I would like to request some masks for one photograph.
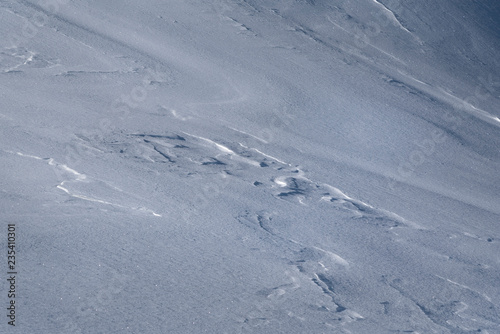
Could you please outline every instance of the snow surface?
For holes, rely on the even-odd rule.
[[[2,226],[1,249],[6,249],[7,223],[16,223],[18,283],[16,328],[3,316],[0,333],[482,333],[500,333],[500,22],[500,6],[497,0],[265,0],[171,0],[167,1],[99,0],[21,0],[0,2],[0,207]],[[7,307],[7,281],[2,279],[1,305]]]

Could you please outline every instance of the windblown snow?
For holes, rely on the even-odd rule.
[[[500,30],[498,1],[432,0],[222,0],[208,1],[24,0],[0,2],[0,164],[1,248],[7,250],[7,224],[16,224],[17,271],[16,326],[9,325],[4,314],[0,333],[404,333],[500,333]],[[5,252],[0,305],[8,307]]]

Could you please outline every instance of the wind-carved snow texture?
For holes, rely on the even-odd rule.
[[[395,13],[386,6],[380,2],[376,0],[373,0],[373,2],[377,4],[387,14],[396,26],[397,26],[409,34],[413,36],[415,35],[405,27],[400,21],[397,17]]]
[[[127,160],[131,159],[148,165],[155,164],[150,168],[175,174],[182,178],[213,177],[222,176],[230,182],[245,181],[251,189],[267,192],[274,201],[287,201],[298,206],[304,206],[324,204],[334,211],[340,210],[363,223],[372,224],[389,229],[400,228],[423,229],[418,225],[409,221],[392,212],[374,207],[359,200],[350,197],[337,188],[330,185],[311,181],[301,168],[257,149],[243,144],[211,139],[185,132],[166,132],[162,133],[126,133],[115,134],[108,139],[98,138],[86,138],[87,144],[106,154],[112,154]],[[285,294],[295,294],[301,284],[310,284],[326,297],[317,308],[315,318],[322,314],[324,323],[334,320],[338,323],[350,322],[364,319],[361,315],[338,300],[335,288],[335,268],[346,268],[350,264],[339,255],[312,244],[305,244],[284,236],[280,229],[273,226],[274,212],[266,210],[259,211],[245,210],[235,216],[236,220],[254,232],[263,234],[263,239],[271,244],[278,244],[292,255],[285,263],[291,267],[288,273],[292,282],[261,292],[267,298],[259,305],[268,310],[260,315],[254,311],[244,317],[242,324],[250,327],[265,323],[270,315],[269,311],[278,299],[283,299]]]
[[[133,195],[124,193],[121,189],[117,188],[105,181],[95,179],[79,172],[69,167],[65,164],[59,163],[52,158],[44,158],[20,152],[15,152],[7,151],[8,153],[15,154],[22,157],[38,160],[45,162],[50,166],[52,166],[58,178],[63,179],[56,187],[71,197],[81,200],[88,201],[123,209],[146,213],[157,217],[161,217],[161,215],[148,208],[140,206],[139,207],[126,205],[125,203],[130,201],[130,199]],[[108,200],[107,196],[112,196],[114,200]],[[123,200],[120,202],[115,202],[116,198]],[[102,197],[96,197],[97,194],[102,194]]]
[[[0,51],[0,71],[7,73],[11,73],[22,72],[29,68],[33,69],[38,68],[47,68],[51,67],[56,66],[58,61],[54,59],[47,59],[38,55],[38,54],[23,47],[10,47]]]
[[[240,143],[226,143],[222,144],[213,140],[185,132],[160,134],[156,133],[135,133],[116,135],[109,141],[90,143],[100,150],[105,151],[110,151],[124,158],[137,160],[149,163],[165,164],[165,168],[170,172],[185,177],[208,174],[222,175],[242,179],[256,187],[265,188],[277,200],[291,201],[298,204],[306,206],[310,203],[326,202],[331,204],[332,208],[350,212],[354,218],[364,218],[375,221],[389,227],[406,226],[419,229],[424,228],[417,224],[407,220],[392,212],[374,207],[359,200],[350,197],[331,185],[315,182],[307,178],[305,172],[301,170],[299,166],[294,166],[259,150]]]
[[[453,107],[459,110],[464,111],[473,116],[479,119],[500,128],[500,119],[490,113],[475,106],[469,102],[454,95],[441,87],[434,87],[431,85],[421,81],[401,71],[398,71],[399,80],[395,78],[384,75],[382,79],[392,85],[403,89],[408,93],[416,95],[432,102],[438,101]]]
[[[439,295],[433,297],[432,302],[424,302],[414,290],[409,281],[397,278],[382,277],[385,283],[389,286],[399,292],[402,297],[411,301],[416,307],[415,312],[420,312],[426,316],[428,320],[435,324],[444,332],[464,334],[474,332],[484,332],[469,329],[480,325],[486,327],[495,327],[498,321],[494,305],[489,297],[475,291],[468,287],[439,276],[435,276],[441,281],[435,283],[442,287]],[[385,304],[386,311],[390,310],[391,304]],[[467,298],[469,304],[459,299]],[[463,313],[467,310],[468,314]]]
[[[222,19],[229,22],[234,27],[239,30],[238,33],[239,34],[245,34],[251,36],[256,36],[256,34],[255,33],[251,31],[251,29],[234,19],[228,16],[222,16]]]
[[[18,222],[24,276],[20,331],[45,333],[254,333],[499,333],[498,137],[498,30],[495,1],[396,1],[388,0],[338,1],[298,0],[134,1],[22,1],[0,2],[1,30],[6,37],[0,44],[0,159],[3,175],[0,202],[6,222]],[[108,282],[110,271],[128,276],[127,284]],[[50,277],[63,277],[56,286]]]
[[[339,302],[335,288],[335,272],[346,268],[350,265],[345,259],[334,253],[315,246],[307,245],[282,236],[277,229],[273,228],[273,214],[266,211],[253,213],[247,210],[241,213],[236,217],[239,222],[253,230],[260,229],[264,234],[263,238],[268,242],[275,244],[291,253],[287,263],[293,268],[286,271],[289,282],[282,285],[263,290],[258,293],[267,298],[259,303],[260,308],[265,310],[260,312],[261,317],[255,317],[259,314],[251,313],[246,317],[244,323],[250,328],[255,327],[266,320],[269,315],[274,313],[269,311],[277,308],[277,301],[285,302],[287,297],[292,298],[300,293],[301,284],[316,286],[325,298],[318,298],[310,308],[309,312],[313,313],[312,318],[328,327],[333,325],[337,326],[363,319],[363,317],[355,311],[346,307]],[[293,312],[289,311],[288,317],[294,317]],[[286,308],[286,304],[278,308]],[[306,320],[302,317],[301,321]]]

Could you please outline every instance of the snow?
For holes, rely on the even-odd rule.
[[[500,333],[500,132],[499,4],[493,0],[470,1],[318,0],[114,1],[25,0],[0,2],[0,155],[0,209],[3,228],[16,223],[18,283],[16,327],[0,323],[1,333]],[[5,233],[0,246],[8,247]],[[6,293],[0,300],[7,307]]]

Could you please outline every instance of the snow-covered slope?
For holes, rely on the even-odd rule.
[[[2,333],[500,333],[500,129],[499,2],[492,0],[399,1],[395,0],[224,0],[114,1],[21,0],[0,2],[0,138],[2,249],[7,247],[7,224],[16,223],[17,266],[16,327],[0,324]],[[9,305],[7,280],[3,279],[1,305]]]

